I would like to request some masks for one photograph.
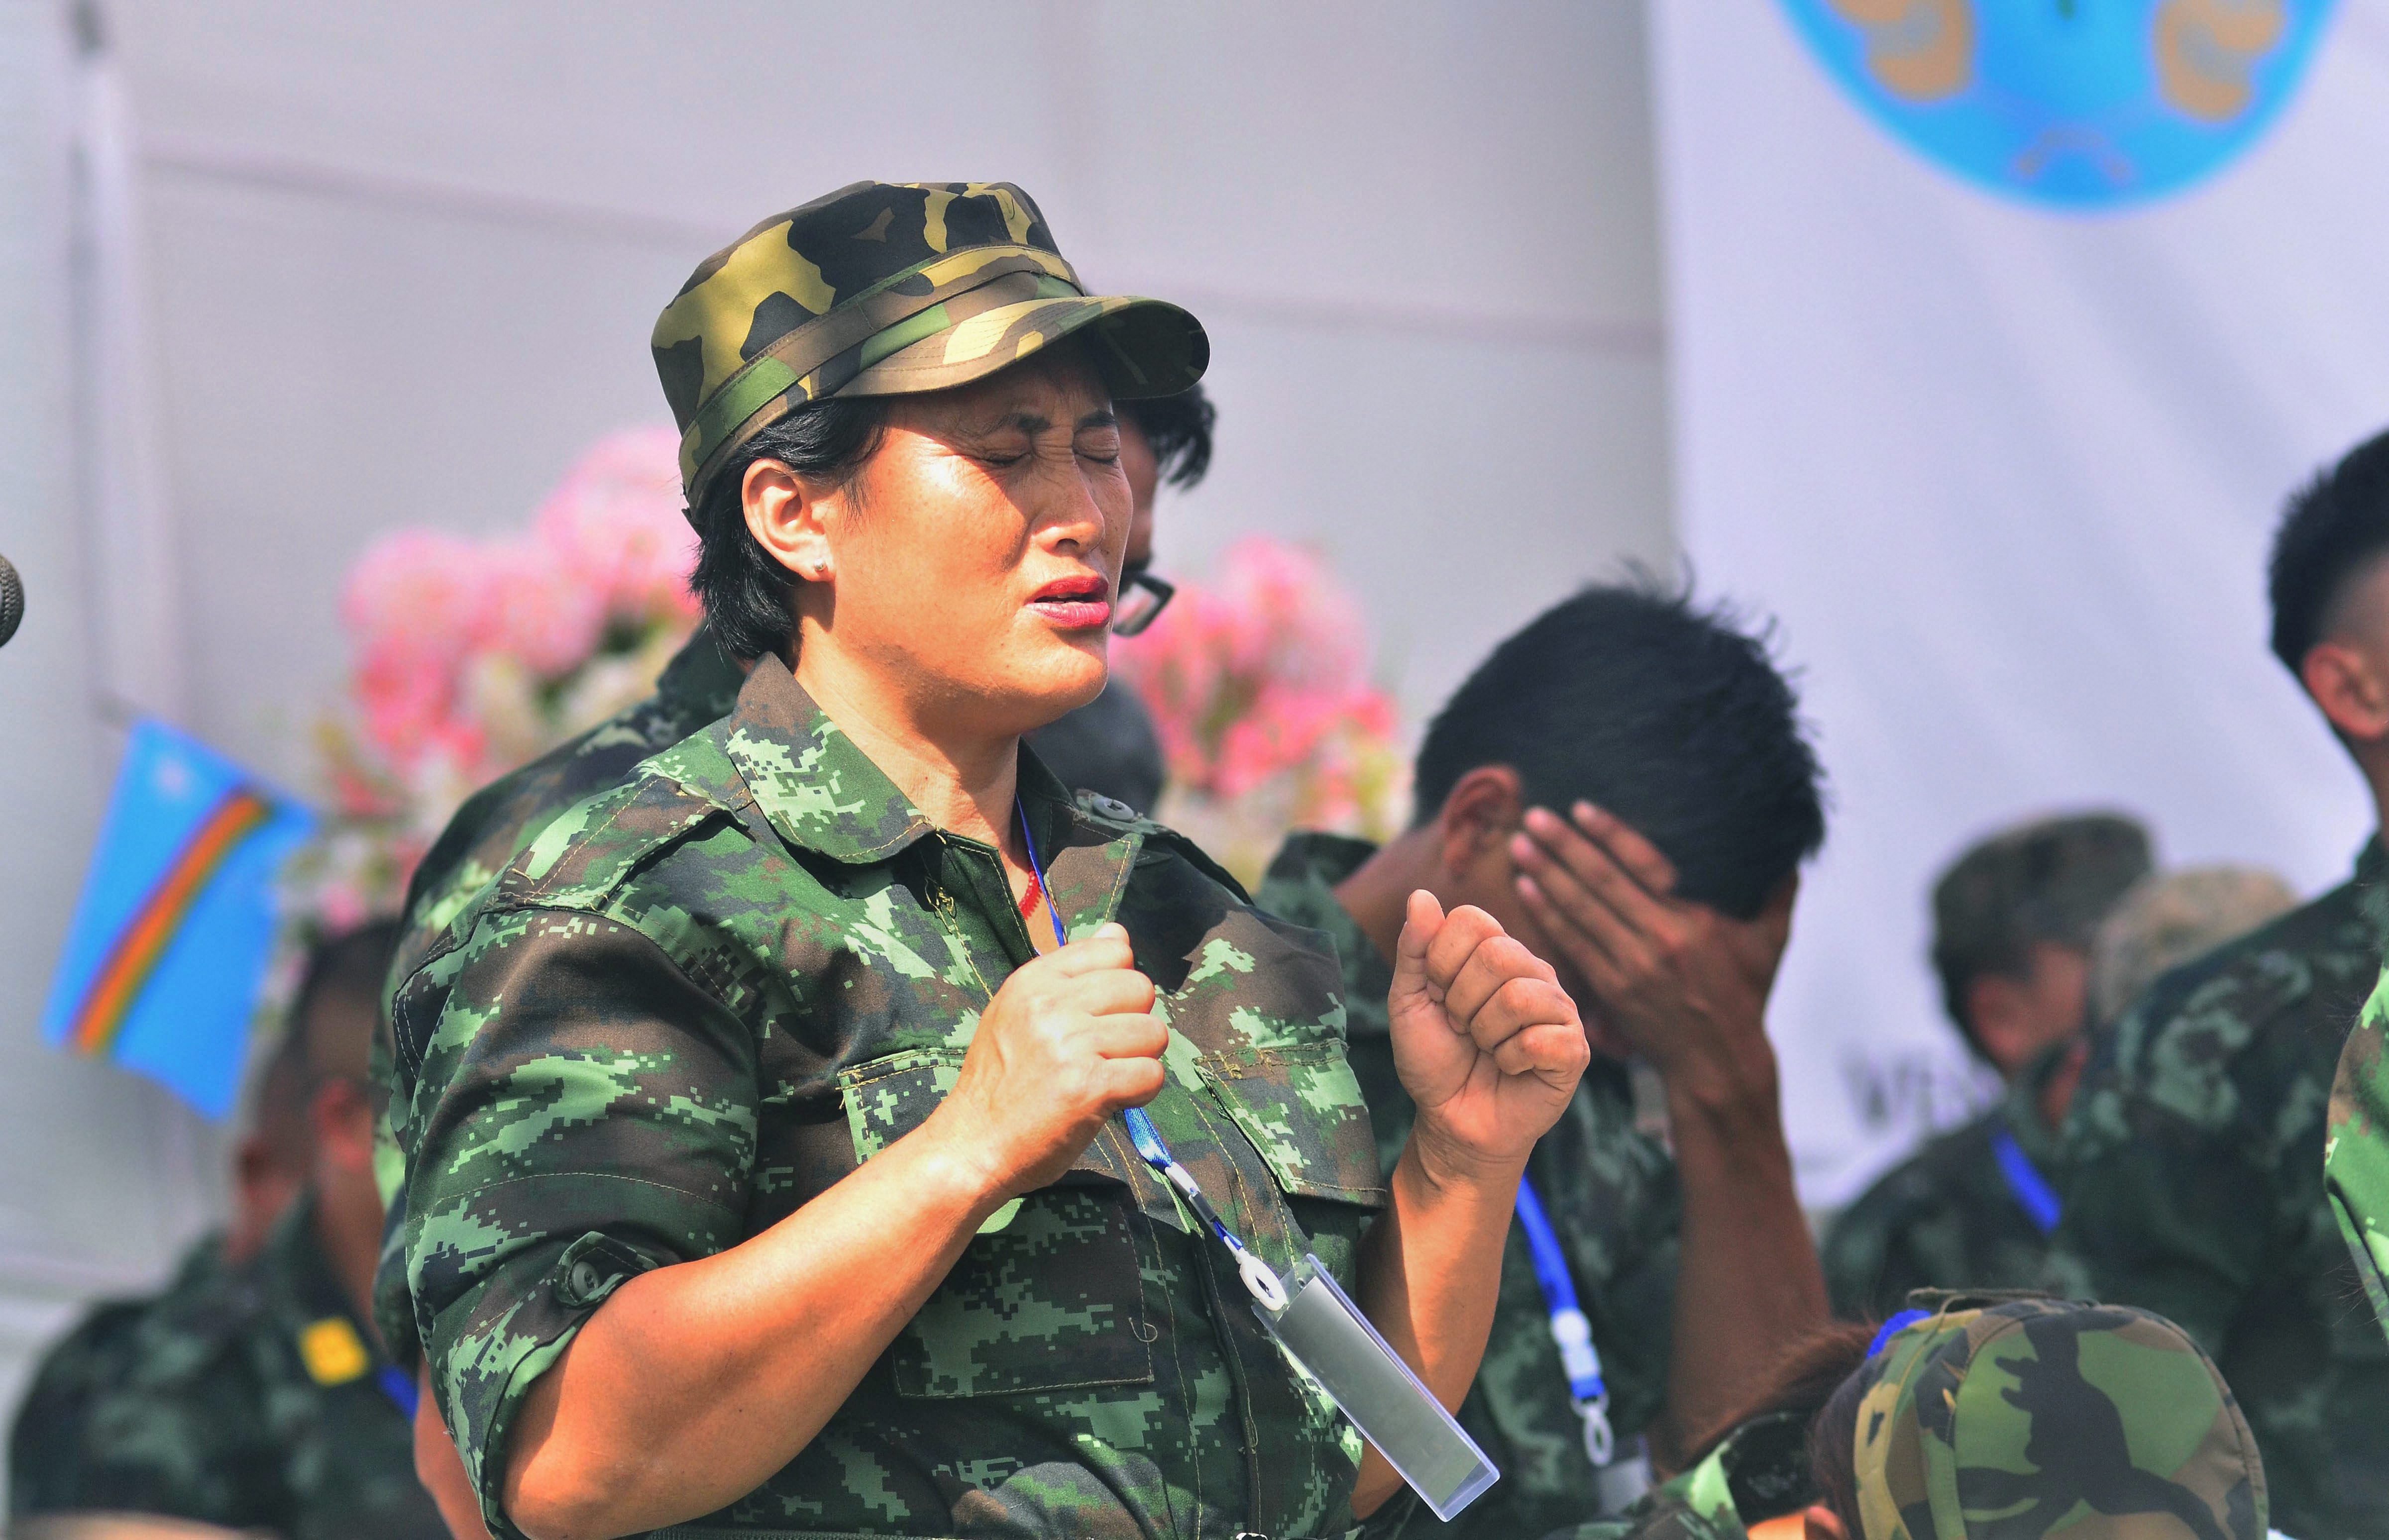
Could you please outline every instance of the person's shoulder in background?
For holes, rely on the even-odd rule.
[[[216,1238],[196,1245],[166,1291],[153,1298],[100,1305],[46,1356],[18,1414],[9,1451],[11,1515],[96,1509],[158,1513],[236,1526],[278,1523],[276,1459],[262,1417],[262,1394],[241,1343],[263,1305],[248,1268],[226,1265]]]
[[[1917,1288],[1990,1288],[2030,1285],[2038,1276],[2040,1237],[2030,1232],[2033,1258],[2025,1276],[2017,1279],[1965,1276],[2000,1266],[1999,1244],[2012,1228],[2029,1225],[2001,1184],[1993,1148],[1994,1136],[2004,1124],[2004,1114],[1997,1108],[1935,1138],[1884,1174],[1835,1216],[1820,1252],[1833,1313],[1842,1318],[1885,1317],[1901,1308],[1909,1292]]]
[[[2156,1136],[2210,1135],[2236,1126],[2276,1150],[2320,1129],[2325,1088],[2343,1043],[2380,966],[2389,895],[2377,889],[2383,863],[2377,844],[2368,847],[2356,880],[2161,975],[2112,1025],[2094,1035],[2091,1057],[2063,1130],[2059,1165],[2068,1172],[2126,1144]]]

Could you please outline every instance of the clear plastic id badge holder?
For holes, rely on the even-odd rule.
[[[1176,1190],[1187,1206],[1227,1250],[1267,1331],[1442,1520],[1451,1520],[1499,1480],[1499,1472],[1464,1431],[1388,1345],[1313,1255],[1307,1254],[1284,1280],[1265,1260],[1246,1248],[1170,1152],[1143,1109],[1131,1106],[1121,1114],[1138,1154]],[[1042,887],[1044,868],[1024,808],[1018,817],[1032,872]],[[1057,947],[1068,945],[1059,914],[1048,905]]]
[[[1499,1472],[1449,1411],[1429,1392],[1313,1256],[1307,1254],[1282,1282],[1283,1305],[1275,1310],[1258,1298],[1254,1309],[1273,1339],[1327,1394],[1345,1415],[1442,1521],[1450,1521],[1499,1480]]]

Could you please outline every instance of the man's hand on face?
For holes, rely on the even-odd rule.
[[[1529,810],[1512,844],[1520,897],[1556,948],[1594,993],[1587,1017],[1596,1016],[1656,1069],[1672,1092],[1712,1103],[1775,1094],[1774,1064],[1763,1026],[1764,1008],[1786,943],[1797,878],[1786,882],[1755,920],[1740,923],[1703,904],[1672,897],[1675,869],[1650,843],[1616,818],[1579,801],[1571,822],[1540,807]]]

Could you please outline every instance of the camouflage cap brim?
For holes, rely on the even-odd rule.
[[[1208,358],[1207,337],[1196,319],[1174,304],[1136,297],[1071,297],[1003,303],[941,331],[920,337],[862,370],[844,388],[845,394],[885,395],[945,389],[981,378],[1076,334],[1086,332],[1087,355],[1116,399],[1130,400],[1175,395],[1201,378]]]
[[[2268,1508],[2262,1463],[2250,1431],[2217,1368],[2177,1325],[2142,1310],[2048,1299],[1982,1300],[1949,1296],[1935,1313],[1894,1334],[1860,1371],[1867,1383],[1857,1412],[1854,1452],[1862,1540],[1961,1540],[1970,1534],[2009,1540],[2134,1540],[2158,1532],[2231,1540],[2263,1540]]]

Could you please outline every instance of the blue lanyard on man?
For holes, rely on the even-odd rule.
[[[1610,1465],[1615,1454],[1615,1437],[1608,1417],[1609,1395],[1587,1317],[1581,1310],[1561,1243],[1529,1179],[1521,1177],[1515,1212],[1527,1239],[1537,1279],[1545,1301],[1552,1338],[1558,1349],[1574,1406],[1584,1425],[1584,1446],[1595,1469]]]

